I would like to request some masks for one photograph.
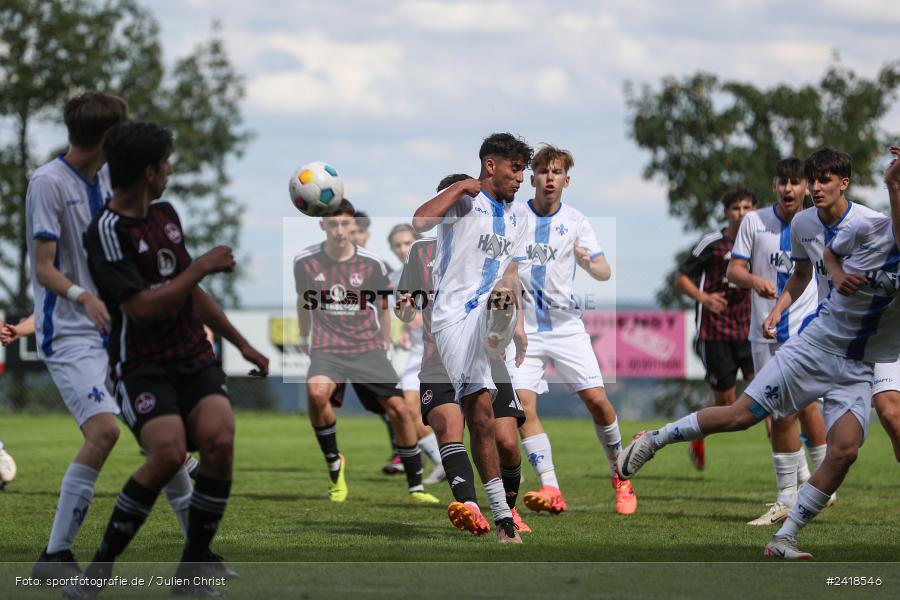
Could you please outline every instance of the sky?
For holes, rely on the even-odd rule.
[[[338,167],[352,203],[376,217],[370,248],[397,266],[384,238],[393,222],[407,221],[444,175],[458,171],[477,175],[481,139],[495,131],[511,131],[535,145],[546,142],[571,150],[575,158],[572,181],[563,199],[590,217],[614,221],[616,234],[604,244],[613,264],[618,305],[650,305],[677,252],[701,236],[684,232],[679,222],[668,215],[665,184],[641,178],[649,156],[627,137],[625,82],[657,84],[663,76],[684,76],[700,70],[761,86],[818,82],[836,50],[844,64],[869,78],[886,62],[899,57],[900,12],[895,1],[869,0],[784,3],[736,0],[718,2],[470,1],[347,1],[143,0],[160,23],[165,59],[170,64],[208,36],[212,21],[219,20],[231,62],[245,78],[244,120],[255,136],[243,157],[233,162],[231,192],[246,206],[241,245],[250,267],[238,290],[244,307],[276,307],[282,294],[283,252],[296,241],[283,239],[284,219],[299,217],[287,194],[288,178],[299,165],[320,159]],[[895,106],[884,123],[891,131],[900,131],[900,111]],[[302,227],[309,244],[319,240],[316,228]],[[528,200],[531,188],[527,180],[516,198]],[[857,190],[875,199],[878,190]]]

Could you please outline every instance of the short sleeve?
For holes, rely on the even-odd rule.
[[[304,259],[297,257],[294,261],[294,275],[296,294],[301,295],[310,289],[310,283],[306,271]]]
[[[689,258],[680,268],[680,272],[692,279],[698,279],[707,267],[712,257],[712,243],[706,243],[700,242],[693,250]]]
[[[751,258],[756,229],[756,219],[748,215],[741,222],[731,253],[732,258],[738,258],[749,262]]]
[[[861,219],[850,224],[849,226],[840,228],[838,232],[827,247],[838,257],[845,257],[850,256],[864,234],[864,226],[865,220]]]
[[[389,290],[393,287],[390,281],[386,265],[381,260],[373,260],[373,266],[370,285],[370,289],[379,290]]]
[[[93,225],[85,235],[84,243],[88,258],[91,275],[103,299],[107,304],[117,306],[125,302],[135,294],[146,289],[147,285],[136,264],[134,251],[115,228],[100,228]]]
[[[26,206],[31,218],[32,228],[32,238],[37,239],[58,241],[61,234],[61,217],[64,201],[59,189],[49,177],[39,176],[32,179],[29,184],[26,195]]]
[[[456,203],[452,205],[442,219],[441,224],[447,225],[451,225],[461,218],[469,214],[472,209],[473,198],[469,196],[462,196]]]
[[[596,237],[595,231],[586,217],[583,217],[580,221],[577,233],[577,243],[582,247],[586,249],[590,252],[590,259],[592,260],[605,254]]]
[[[805,247],[801,242],[802,234],[801,236],[800,227],[794,226],[791,229],[791,259],[794,261],[809,261],[809,256]]]

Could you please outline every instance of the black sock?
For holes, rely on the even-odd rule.
[[[397,450],[402,462],[408,485],[410,491],[422,491],[422,476],[423,468],[421,455],[421,451],[416,443],[414,446],[397,446]]]
[[[456,501],[461,502],[476,502],[476,496],[474,484],[474,474],[472,466],[463,443],[449,443],[439,446],[442,464],[445,470],[447,480]]]
[[[521,481],[521,462],[514,466],[507,466],[501,465],[501,477],[506,495],[507,503],[510,509],[515,508]]]
[[[332,482],[336,482],[340,468],[340,459],[336,435],[336,422],[322,427],[314,427],[316,437],[328,465],[330,475]]]
[[[126,483],[118,497],[114,509],[100,545],[93,559],[93,563],[111,563],[123,552],[149,515],[156,498],[159,494],[159,490],[153,490],[145,487],[131,477]]]
[[[181,562],[202,562],[211,542],[218,529],[221,520],[224,514],[231,487],[231,481],[214,480],[199,472],[191,498],[189,511],[188,534]]]
[[[382,414],[382,419],[386,426],[392,450],[392,457],[398,454],[398,447],[396,443],[395,431],[391,422],[387,414]]]

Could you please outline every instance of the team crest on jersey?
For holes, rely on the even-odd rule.
[[[180,230],[178,226],[171,222],[164,225],[164,230],[166,234],[170,241],[176,244],[180,243],[182,240],[182,235]]]
[[[526,253],[529,261],[545,264],[549,261],[556,259],[557,251],[558,250],[546,244],[532,244],[527,246]]]
[[[146,392],[142,393],[135,399],[134,404],[135,410],[140,414],[147,414],[155,408],[156,404],[156,397],[151,393]]]
[[[174,252],[169,249],[165,248],[160,250],[157,255],[158,269],[161,276],[166,277],[172,274],[175,270],[177,262]]]
[[[352,287],[361,287],[363,283],[363,275],[360,273],[351,273],[349,277],[349,282]]]
[[[425,392],[422,396],[422,397],[421,401],[423,405],[427,405],[432,401],[433,397],[433,393],[431,389],[429,389],[425,391]]]
[[[779,272],[790,273],[793,268],[793,263],[788,252],[784,251],[778,251],[780,252],[770,254],[769,259],[770,264]]]
[[[511,241],[507,240],[506,237],[493,234],[485,234],[480,236],[478,244],[478,248],[480,249],[492,259],[498,259],[499,257],[509,255],[510,251]]]
[[[515,227],[517,226],[517,218],[515,213],[510,213],[510,220],[511,224]]]
[[[560,223],[556,228],[556,230],[561,236],[567,234],[568,230],[564,224]]]

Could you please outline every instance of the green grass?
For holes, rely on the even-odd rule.
[[[349,500],[338,506],[327,501],[325,466],[305,416],[243,412],[238,414],[234,485],[228,511],[213,546],[232,562],[301,562],[330,563],[496,561],[529,563],[514,571],[554,585],[547,593],[534,586],[523,593],[579,597],[612,580],[652,572],[664,580],[685,575],[700,582],[709,562],[763,562],[762,550],[774,529],[747,527],[744,522],[761,514],[774,498],[774,477],[764,429],[716,436],[707,441],[707,470],[698,474],[688,463],[685,444],[665,448],[634,480],[639,500],[638,513],[626,518],[615,514],[606,464],[589,421],[546,420],[558,473],[570,510],[560,517],[522,513],[534,531],[520,547],[500,546],[492,537],[474,538],[453,528],[444,511],[452,498],[446,483],[430,488],[443,502],[431,508],[408,504],[403,476],[384,477],[379,470],[388,452],[384,425],[372,418],[338,417],[338,441],[348,461]],[[891,562],[900,556],[900,474],[884,432],[875,420],[859,459],[839,492],[839,500],[801,533],[802,547],[813,552],[818,562]],[[19,477],[0,494],[0,561],[30,563],[46,544],[63,471],[80,444],[80,435],[67,415],[4,415],[0,424],[0,436],[19,465]],[[97,546],[120,488],[142,460],[132,437],[126,430],[98,480],[95,499],[75,546],[76,555],[87,561]],[[163,496],[149,519],[121,560],[137,562],[170,562],[178,559],[183,539]],[[322,564],[312,570],[301,565],[267,566],[271,585],[297,579],[336,591],[349,583],[340,574],[364,574],[372,565],[338,565],[334,575]],[[850,565],[826,574],[879,576],[892,583],[895,593],[900,582],[897,565]],[[435,585],[448,568],[424,564],[389,567],[393,573],[407,570]],[[733,565],[728,576],[766,583],[758,574],[794,566]],[[687,562],[699,565],[659,565],[633,573],[639,565],[534,565],[546,562],[609,562]],[[522,493],[537,487],[536,478],[526,462]],[[626,439],[649,423],[623,423],[623,435]],[[376,596],[387,590],[373,584],[363,595]],[[843,592],[832,588],[827,595],[837,597]]]

